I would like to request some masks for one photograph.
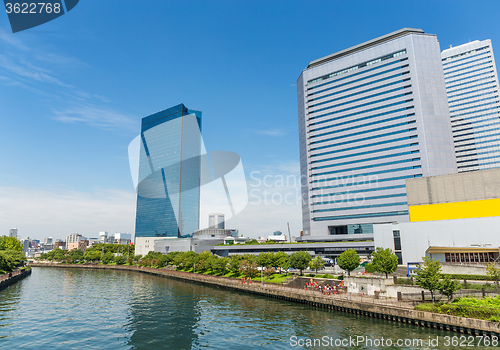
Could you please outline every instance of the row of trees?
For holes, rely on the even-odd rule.
[[[67,250],[59,249],[55,249],[47,253],[42,254],[39,259],[43,260],[56,261],[66,263],[82,263],[86,262],[91,263],[101,263],[108,264],[112,263],[121,264],[132,264],[137,262],[142,256],[134,256],[134,245],[128,245],[106,244],[99,243],[87,249],[84,253],[78,249]]]
[[[234,275],[238,275],[242,274],[253,278],[259,274],[259,267],[262,267],[262,272],[268,276],[277,273],[282,273],[290,268],[294,268],[302,271],[310,266],[320,268],[320,264],[325,264],[321,258],[321,263],[314,263],[317,259],[313,260],[310,254],[306,252],[297,252],[290,255],[283,252],[263,252],[258,255],[244,254],[246,255],[236,255],[229,257],[220,257],[207,251],[198,254],[193,252],[173,252],[165,254],[151,252],[142,258],[141,262],[148,266],[164,267],[166,265],[175,265],[179,270],[199,272],[202,273],[210,272],[223,275],[230,273]]]
[[[22,245],[20,241],[13,237],[5,236],[0,236],[0,274],[3,274],[12,271],[19,266],[24,262],[25,258],[22,252]]]
[[[314,259],[306,252],[297,252],[290,255],[283,252],[265,252],[255,255],[234,256],[230,258],[214,255],[209,252],[203,252],[199,254],[192,252],[173,252],[166,254],[151,252],[144,256],[134,254],[134,245],[96,244],[84,252],[75,248],[71,251],[58,249],[42,254],[40,259],[68,263],[89,263],[122,264],[157,267],[162,268],[168,265],[174,265],[183,270],[193,270],[197,272],[205,272],[209,271],[219,274],[226,274],[230,272],[237,274],[242,274],[253,277],[259,273],[258,267],[263,267],[263,272],[268,275],[278,272],[280,273],[290,268],[294,268],[302,271],[308,267],[319,269],[325,265],[323,259],[318,257]]]
[[[221,258],[208,252],[197,254],[193,252],[173,252],[166,254],[155,252],[149,252],[146,256],[134,255],[134,245],[97,244],[83,252],[75,248],[71,251],[58,249],[41,255],[40,259],[68,263],[82,263],[87,262],[110,264],[123,264],[145,266],[153,266],[162,268],[168,265],[174,265],[183,270],[193,270],[203,272],[210,270],[220,273],[234,272],[238,271],[250,275],[258,273],[258,267],[262,267],[265,273],[269,275],[277,272],[281,272],[292,268],[300,270],[301,274],[307,267],[317,271],[325,266],[325,261],[320,257],[312,258],[309,253],[301,251],[289,255],[283,252],[263,252],[258,255],[252,255],[234,256],[230,258]],[[397,266],[397,258],[390,249],[377,248],[373,255],[373,267],[376,271],[388,274],[394,272]],[[343,252],[337,260],[340,267],[349,273],[359,267],[360,259],[355,250],[351,249]]]
[[[454,293],[460,288],[459,282],[450,278],[449,276],[443,276],[441,272],[441,264],[439,260],[436,260],[429,257],[423,257],[424,262],[416,272],[415,281],[416,279],[416,284],[424,289],[429,290],[432,300],[435,301],[436,293],[437,292],[447,297],[449,302],[453,297]],[[500,270],[494,262],[486,264],[487,275],[492,276],[499,288]]]
[[[384,249],[378,246],[372,254],[372,261],[371,266],[374,271],[384,273],[388,278],[388,274],[393,273],[397,269],[398,263],[398,259],[397,257],[390,248]],[[337,262],[340,268],[347,271],[350,276],[350,272],[359,267],[360,263],[360,259],[357,253],[354,249],[349,249],[340,254],[339,258],[337,258]]]

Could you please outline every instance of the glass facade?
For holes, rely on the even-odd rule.
[[[201,160],[201,112],[188,109],[181,104],[149,116],[142,119],[139,167],[139,183],[137,187],[137,204],[135,237],[187,237],[192,235],[194,231],[198,230],[199,222]]]
[[[483,41],[474,41],[463,45],[448,49],[442,52],[442,59],[452,127],[458,171],[463,172],[500,167],[500,142],[497,136],[500,129],[500,104],[499,85],[491,43],[488,39]]]
[[[443,174],[456,173],[456,166],[439,45],[436,37],[419,30],[403,29],[401,30],[314,61],[302,73],[297,82],[301,171],[302,208],[304,236],[319,236],[363,233],[368,235],[373,234],[372,227],[374,223],[398,222],[409,221],[405,179]]]

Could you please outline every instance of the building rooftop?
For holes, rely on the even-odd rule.
[[[307,68],[311,68],[325,63],[329,61],[337,59],[354,53],[390,40],[412,33],[417,33],[422,34],[426,33],[421,29],[411,28],[404,28],[379,37],[365,42],[341,51],[310,62]]]

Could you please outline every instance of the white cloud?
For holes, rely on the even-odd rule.
[[[256,133],[260,135],[264,135],[268,136],[277,137],[285,136],[287,134],[284,130],[276,129],[267,129],[265,130],[256,130]]]
[[[42,91],[51,91],[50,95],[60,107],[51,110],[56,115],[53,119],[64,123],[75,122],[85,123],[91,126],[108,130],[129,130],[138,131],[139,125],[134,119],[108,107],[99,107],[100,104],[110,102],[109,98],[100,94],[88,92],[63,81],[59,76],[66,76],[65,72],[76,71],[91,68],[88,64],[74,57],[69,56],[61,52],[48,52],[37,43],[26,44],[17,37],[0,32],[0,43],[4,42],[9,48],[0,55],[0,83],[7,86],[17,86],[39,94]],[[66,96],[73,98],[68,100]],[[54,85],[58,86],[56,91]]]
[[[19,50],[24,51],[29,51],[29,48],[17,37],[11,33],[7,31],[0,29],[0,40],[1,40],[7,44],[8,44]]]
[[[134,233],[135,215],[135,205],[136,197],[134,191],[106,190],[89,193],[77,191],[49,190],[0,186],[0,235],[8,234],[10,228],[17,227],[21,236],[37,239],[42,239],[49,236],[64,239],[70,233],[79,233],[88,237],[96,237],[99,231]]]
[[[21,59],[17,58],[7,55],[0,55],[0,67],[1,67],[20,77],[26,78],[30,80],[35,80],[41,82],[57,84],[67,87],[71,87],[65,84],[64,84],[58,79],[49,74],[51,71],[38,67],[37,67],[32,64]],[[22,63],[21,64],[15,63],[14,64],[14,60]]]
[[[0,235],[7,234],[10,228],[17,227],[21,236],[39,239],[50,236],[63,239],[70,233],[79,233],[88,237],[95,237],[99,231],[134,233],[136,196],[135,191],[103,190],[90,193],[79,191],[52,189],[37,189],[0,186]],[[259,236],[268,236],[278,229],[288,235],[287,222],[289,222],[292,236],[297,236],[302,227],[299,180],[296,161],[261,168],[260,172],[255,172],[248,179],[249,203],[241,212],[227,221],[226,228],[238,228],[243,235],[255,238]],[[206,224],[208,212],[214,212],[208,209],[203,211],[202,224]]]
[[[119,129],[124,129],[132,131],[137,131],[140,124],[131,117],[124,115],[119,112],[109,109],[99,108],[85,104],[75,105],[62,110],[53,109],[54,119],[64,123],[75,123],[79,122],[88,124],[88,125],[108,130]]]

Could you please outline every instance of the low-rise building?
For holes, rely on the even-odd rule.
[[[66,242],[62,241],[56,241],[54,244],[54,249],[66,249]]]
[[[123,233],[115,233],[114,235],[113,244],[130,244],[131,242],[131,234]]]
[[[247,245],[243,244],[239,245],[234,245],[214,246],[211,250],[212,253],[223,257],[228,256],[250,254],[257,255],[263,252],[284,252],[288,254],[293,254],[294,252],[305,251],[314,256],[320,256],[334,259],[339,256],[342,252],[348,249],[355,249],[360,256],[365,257],[369,256],[374,251],[374,241],[366,242],[335,242],[309,243],[281,244],[277,243],[265,244]]]
[[[89,241],[87,240],[82,240],[78,242],[73,242],[67,243],[67,249],[69,250],[78,249],[82,251],[83,253],[87,249]]]
[[[395,224],[390,223],[374,225],[375,246],[394,249],[402,263],[422,261],[423,256],[432,256],[443,262],[479,262],[491,259],[489,253],[498,252],[500,245],[500,169],[483,170],[431,177],[410,179],[406,180],[406,186],[409,209],[410,222]],[[484,253],[488,253],[486,259]],[[493,254],[494,259],[498,256]]]

